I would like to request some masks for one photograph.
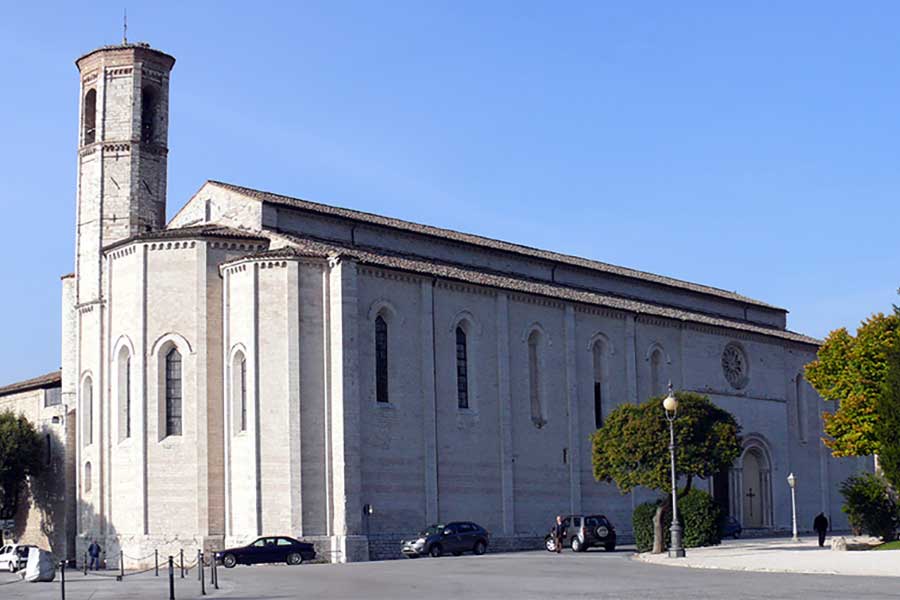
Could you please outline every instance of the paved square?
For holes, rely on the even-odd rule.
[[[230,600],[308,598],[323,599],[394,599],[398,598],[445,599],[468,598],[491,600],[509,599],[658,598],[710,599],[715,598],[766,598],[867,599],[895,597],[897,578],[880,578],[754,573],[674,568],[637,562],[631,552],[590,551],[584,554],[535,552],[360,563],[344,565],[258,566],[219,570],[221,590],[209,590],[208,598],[226,598]],[[75,572],[67,577],[67,600],[133,599],[167,599],[167,577],[154,578],[152,574],[129,577],[122,583]],[[14,577],[0,574],[0,599],[59,599],[59,582],[49,584],[11,583]],[[176,599],[201,598],[195,574],[179,580],[176,573]]]

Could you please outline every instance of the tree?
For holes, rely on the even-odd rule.
[[[863,473],[851,477],[841,483],[840,490],[845,500],[842,511],[846,513],[851,527],[867,534],[882,538],[886,542],[894,540],[900,520],[900,513],[891,490],[886,481],[880,476],[870,473]]]
[[[862,323],[854,338],[843,328],[832,331],[818,351],[817,359],[805,366],[806,378],[824,400],[838,402],[837,411],[823,413],[824,431],[830,438],[823,440],[836,457],[878,454],[880,445],[876,431],[878,398],[882,395],[888,368],[888,357],[900,340],[900,310],[895,309],[892,315],[875,314]]]
[[[900,344],[896,344],[888,359],[888,367],[882,391],[876,402],[876,413],[878,418],[875,424],[875,435],[877,439],[879,448],[879,461],[883,476],[892,485],[895,490],[900,490]]]
[[[612,411],[605,423],[592,437],[592,460],[594,477],[599,481],[615,482],[620,491],[627,493],[638,485],[665,492],[671,489],[669,449],[669,425],[662,407],[662,397],[653,397],[639,405],[623,404]],[[678,413],[674,423],[676,443],[676,471],[679,479],[684,478],[685,485],[680,494],[689,492],[694,477],[707,478],[730,466],[741,453],[740,427],[731,414],[713,404],[706,396],[688,392],[677,392]],[[663,503],[655,516],[654,552],[662,551],[662,511],[669,503]]]
[[[14,518],[18,506],[18,502],[24,491],[28,478],[40,475],[44,463],[41,439],[34,427],[23,415],[16,415],[10,411],[0,412],[0,518]]]

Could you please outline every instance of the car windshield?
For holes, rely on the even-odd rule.
[[[440,524],[441,525],[432,525],[427,528],[421,532],[421,536],[426,536],[435,535],[440,533],[444,530],[444,525]]]

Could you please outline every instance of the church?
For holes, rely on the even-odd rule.
[[[70,434],[59,434],[69,460],[69,508],[67,554],[79,553],[96,538],[111,556],[141,557],[244,543],[261,534],[285,534],[315,542],[321,555],[339,563],[400,555],[398,540],[435,521],[473,520],[490,530],[492,549],[536,548],[557,513],[605,513],[627,537],[634,505],[656,496],[645,490],[625,495],[592,477],[590,436],[616,406],[664,393],[666,385],[705,394],[736,417],[743,430],[744,452],[730,469],[701,484],[750,530],[789,530],[792,516],[788,473],[796,474],[800,527],[809,529],[813,516],[823,510],[838,528],[846,527],[837,484],[869,464],[863,459],[834,459],[822,443],[821,400],[801,376],[820,341],[787,329],[787,310],[737,293],[577,257],[209,180],[166,222],[167,139],[173,57],[140,42],[95,49],[77,60],[80,86],[75,272],[62,278],[62,370],[52,414],[67,416]],[[18,384],[0,390],[0,409],[26,403]]]

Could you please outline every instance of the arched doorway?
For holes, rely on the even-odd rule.
[[[733,489],[741,492],[732,502],[732,513],[736,514],[745,528],[768,528],[773,526],[772,506],[771,465],[768,451],[763,442],[750,438],[745,443],[745,448],[739,461],[739,465],[733,469]]]

